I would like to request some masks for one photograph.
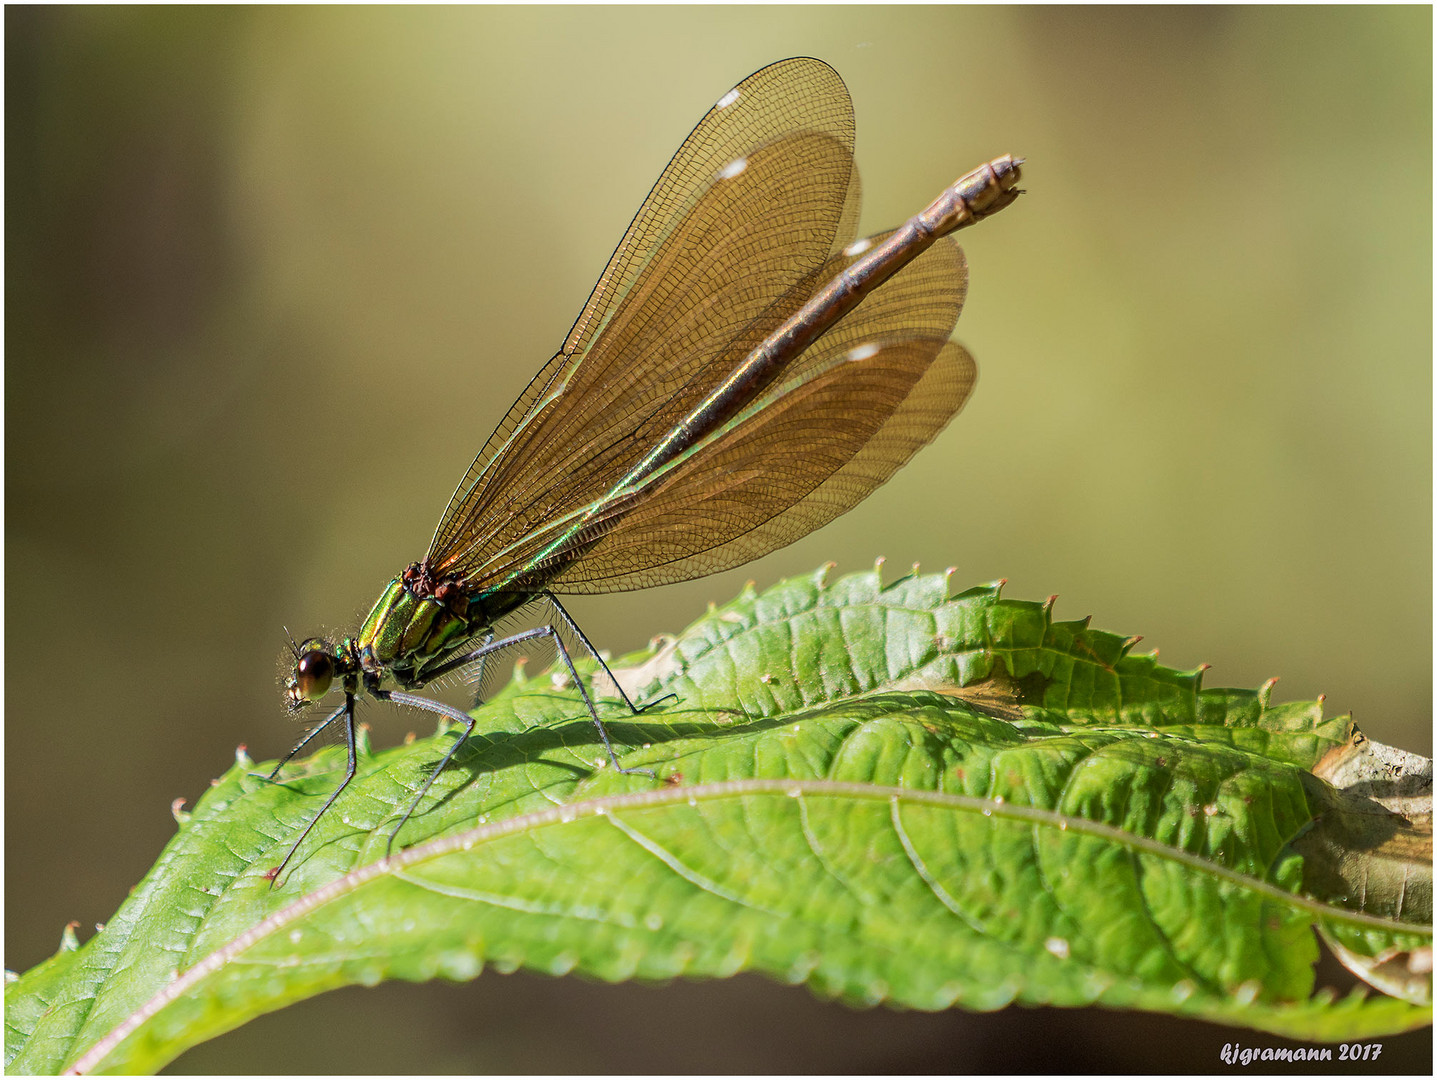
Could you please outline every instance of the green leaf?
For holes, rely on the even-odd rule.
[[[1314,995],[1315,926],[1364,957],[1431,949],[1431,831],[1423,892],[1420,844],[1407,883],[1372,913],[1349,899],[1342,831],[1318,827],[1362,797],[1313,773],[1362,738],[1348,720],[1322,717],[1319,704],[1274,705],[1262,691],[1203,690],[1201,670],[1180,673],[1130,651],[1135,640],[1052,620],[1049,605],[1003,599],[995,586],[949,596],[945,577],[917,574],[884,587],[877,570],[828,582],[825,572],[752,592],[614,668],[620,681],[646,699],[672,691],[680,703],[635,717],[605,708],[626,765],[654,769],[657,780],[610,770],[572,686],[520,676],[479,711],[476,733],[399,836],[404,849],[384,860],[387,832],[453,734],[361,756],[358,778],[309,836],[277,889],[264,877],[343,773],[343,752],[332,747],[290,767],[287,784],[265,784],[243,754],[198,804],[148,875],[101,934],[31,970],[6,989],[8,1071],[153,1071],[197,1043],[290,1002],[343,984],[476,977],[486,965],[619,980],[729,975],[749,968],[855,1002],[995,1010],[1010,1003],[1135,1007],[1323,1041],[1368,1038],[1430,1024],[1430,999],[1384,997]]]

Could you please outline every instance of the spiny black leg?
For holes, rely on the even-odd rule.
[[[613,766],[618,773],[647,775],[652,779],[655,775],[652,770],[639,768],[625,768],[620,765],[606,729],[598,714],[597,710],[576,670],[569,653],[560,636],[551,625],[542,628],[552,637],[557,650],[577,688],[596,727]],[[625,702],[634,713],[638,712],[624,695]]]
[[[622,768],[619,763],[606,729],[582,680],[578,675],[566,646],[553,625],[548,625],[523,631],[498,641],[492,641],[461,656],[452,658],[433,668],[426,670],[426,676],[431,680],[489,655],[539,637],[550,637],[581,695],[587,710],[599,733],[612,765],[619,773],[655,776],[651,770]],[[439,703],[419,706],[428,708]],[[637,711],[629,702],[629,706],[637,715]],[[431,699],[417,699],[427,702]]]
[[[463,672],[463,678],[473,691],[473,699],[472,706],[477,707],[485,701],[485,677],[487,666],[487,652],[474,662],[478,666],[471,672]],[[491,630],[485,634],[479,648],[484,649],[494,641],[494,634]]]
[[[272,888],[276,886],[280,874],[305,838],[333,804],[357,773],[356,729],[354,715],[354,695],[347,692],[345,706],[320,727],[326,726],[339,715],[344,715],[346,719],[347,766],[345,777],[318,812],[296,839],[280,863],[267,873]],[[319,729],[315,730],[300,745],[304,745]]]
[[[264,779],[273,782],[283,767],[316,736],[349,709],[348,704],[339,707],[334,713],[307,732],[301,740],[280,760],[273,771]],[[249,774],[258,777],[262,774]]]
[[[407,705],[438,713],[461,724],[464,728],[457,739],[428,777],[390,834],[386,848],[386,859],[389,855],[398,832],[413,814],[422,799],[445,767],[471,734],[476,722],[474,718],[463,712],[438,701],[398,691],[379,691],[376,696],[402,705]]]
[[[497,641],[492,640],[492,634],[487,636],[484,643],[466,653],[452,657],[436,665],[424,668],[423,679],[431,683],[438,678],[483,660],[490,655],[538,637],[553,636],[553,627],[540,627],[523,631]],[[428,702],[433,699],[421,699]]]
[[[635,706],[612,673],[607,664],[576,622],[553,594],[545,593],[545,597],[564,621],[569,629],[578,639],[603,670],[615,687],[626,705],[634,715],[639,715],[669,699],[678,700],[678,694],[669,693],[641,706]]]

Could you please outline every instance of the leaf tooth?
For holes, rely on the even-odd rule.
[[[236,747],[235,754],[235,760],[238,765],[243,768],[248,768],[254,764],[247,752],[247,744],[241,743]]]
[[[821,955],[816,950],[808,950],[795,958],[793,962],[784,974],[785,980],[795,985],[805,982],[822,961]]]
[[[66,924],[62,932],[62,938],[59,948],[59,952],[72,952],[78,949],[79,943],[76,931],[80,925],[77,920],[72,920]]]
[[[192,816],[190,812],[183,809],[186,799],[182,795],[173,800],[170,807],[172,815],[178,825],[183,826],[189,822]]]
[[[881,555],[876,557],[873,566],[873,572],[877,579],[880,591],[882,587],[882,571],[887,558]]]
[[[964,991],[964,986],[960,981],[947,981],[939,987],[935,993],[934,1003],[938,1009],[946,1009],[956,1003]]]
[[[634,977],[640,969],[646,946],[636,939],[631,938],[621,948],[618,954],[607,965],[601,976],[607,981],[616,982],[624,982]]]
[[[891,990],[889,983],[881,978],[875,978],[864,987],[863,1000],[864,1004],[877,1006],[881,1004],[889,997]]]
[[[1029,980],[1020,972],[1013,972],[1003,982],[1002,987],[1004,991],[1011,995],[1009,1001],[1016,1000],[1023,995],[1029,984]]]
[[[370,725],[366,722],[360,722],[357,726],[356,738],[355,743],[357,756],[362,757],[372,756],[372,746],[370,736]]]
[[[1120,646],[1120,655],[1125,656],[1131,651],[1131,649],[1143,640],[1142,635],[1132,635],[1124,640]]]
[[[681,941],[673,948],[672,955],[677,967],[676,974],[681,975],[685,974],[692,965],[698,954],[698,949],[692,941]]]
[[[482,971],[483,961],[475,952],[468,949],[456,949],[444,954],[440,958],[439,968],[444,978],[457,982],[469,981],[477,977]]]
[[[1045,616],[1051,621],[1053,609],[1058,598],[1058,594],[1051,594],[1042,602],[1042,609]]]
[[[557,977],[561,977],[570,973],[577,965],[579,961],[578,955],[569,949],[557,954],[552,958],[547,966],[548,973]]]
[[[1200,664],[1190,673],[1193,677],[1195,681],[1194,692],[1201,693],[1206,672],[1213,666],[1205,662]]]
[[[745,969],[749,966],[752,950],[752,940],[746,937],[741,937],[735,940],[729,951],[719,963],[715,970],[715,976],[720,977],[728,977]]]
[[[830,560],[821,565],[815,574],[813,579],[816,586],[821,590],[826,590],[830,584],[830,576],[833,570],[837,568],[837,563]]]
[[[1265,709],[1270,707],[1271,695],[1273,689],[1280,677],[1274,676],[1264,682],[1258,691],[1257,695],[1260,706]]]

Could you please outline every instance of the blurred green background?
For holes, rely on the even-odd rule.
[[[834,560],[844,573],[886,556],[890,575],[954,565],[956,587],[1006,576],[1011,597],[1059,596],[1057,614],[1143,637],[1171,665],[1212,664],[1208,685],[1252,686],[1279,674],[1278,698],[1327,697],[1376,739],[1431,754],[1432,16],[1431,8],[599,8],[6,8],[6,966],[23,971],[54,951],[64,923],[107,920],[173,832],[171,799],[196,799],[242,744],[272,760],[295,738],[276,680],[284,634],[350,627],[396,571],[422,553],[453,485],[509,402],[560,343],[648,186],[705,108],[750,71],[786,55],[817,55],[839,68],[856,102],[866,232],[898,224],[966,169],[1006,151],[1027,156],[1025,199],[965,237],[973,281],[958,335],[980,362],[979,389],[959,421],[880,492],[834,525],[744,569],[688,584],[572,604],[592,640],[617,654],[689,623],[707,604]],[[857,1013],[755,977],[656,989],[487,973],[473,984],[345,990],[252,1024],[179,1060],[190,1071],[844,1071],[1211,1070],[1221,1030],[1118,1014],[1013,1010],[994,1016]],[[377,744],[397,741],[415,720],[370,709]]]

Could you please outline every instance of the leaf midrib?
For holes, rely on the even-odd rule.
[[[813,779],[741,779],[606,795],[537,810],[424,842],[336,878],[251,927],[192,966],[91,1046],[67,1071],[78,1074],[93,1071],[124,1039],[211,974],[259,942],[279,932],[320,907],[383,876],[509,836],[623,810],[655,808],[699,800],[713,801],[752,795],[782,795],[799,799],[816,796],[841,797],[931,806],[1049,827],[1102,839],[1203,872],[1320,918],[1387,931],[1427,933],[1429,928],[1341,908],[1289,892],[1249,874],[1227,868],[1201,856],[1103,823],[1036,807],[1008,804],[1006,800],[848,781]]]

